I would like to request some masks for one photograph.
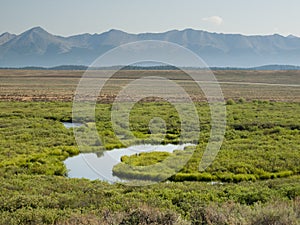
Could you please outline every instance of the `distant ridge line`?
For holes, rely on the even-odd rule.
[[[300,66],[300,37],[283,36],[278,34],[268,35],[252,35],[232,34],[214,33],[201,30],[186,29],[182,30],[172,30],[161,33],[145,33],[133,34],[118,30],[111,30],[98,34],[80,34],[67,37],[52,34],[40,27],[34,27],[18,35],[6,33],[0,34],[0,67],[12,68],[21,67],[45,67],[49,68],[58,65],[91,65],[98,57],[119,46],[128,43],[151,40],[169,42],[177,44],[190,50],[197,55],[208,65],[215,68],[222,68],[226,67],[235,68],[249,68],[254,66],[267,65],[293,65]],[[189,67],[197,66],[197,64],[182,59],[182,65]],[[120,64],[124,64],[121,59]]]
[[[47,67],[38,67],[34,66],[18,67],[0,67],[0,70],[4,70],[8,69],[13,70],[88,70],[86,69],[93,70],[147,70],[177,70],[181,69],[174,66],[169,65],[151,66],[124,66],[118,65],[120,66],[100,67],[90,67],[82,65],[59,65],[61,66]],[[211,70],[266,70],[275,71],[296,70],[300,70],[300,66],[288,65],[264,65],[262,66],[245,68],[239,67],[210,67]],[[205,70],[208,68],[186,67],[182,67],[183,69],[200,70]]]

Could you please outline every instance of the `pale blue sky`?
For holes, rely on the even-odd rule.
[[[283,35],[287,35],[291,34],[300,36],[300,0],[254,0],[250,1],[244,0],[137,0],[28,0],[0,0],[0,33],[9,32],[18,34],[32,27],[39,26],[54,34],[66,36],[83,33],[101,33],[113,28],[132,33],[151,32],[161,32],[174,29],[181,30],[187,28],[199,29],[214,32],[232,33],[253,34],[271,34],[278,33]]]

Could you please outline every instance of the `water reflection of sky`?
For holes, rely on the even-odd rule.
[[[84,124],[78,123],[66,122],[62,122],[62,123],[66,128],[70,128],[79,127],[83,125]]]
[[[97,179],[107,181],[122,181],[117,177],[112,175],[112,171],[113,167],[120,162],[121,156],[126,155],[130,156],[136,154],[143,152],[153,152],[157,151],[164,152],[172,152],[175,150],[183,150],[185,146],[188,146],[192,144],[175,145],[170,144],[166,145],[142,145],[132,146],[127,148],[115,149],[110,151],[106,151],[98,158],[96,153],[88,153],[80,154],[74,157],[69,158],[65,160],[65,164],[68,170],[68,177],[73,178],[85,178],[93,180]]]

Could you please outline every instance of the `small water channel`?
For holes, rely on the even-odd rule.
[[[187,144],[177,145],[169,144],[167,145],[139,145],[133,146],[126,148],[115,149],[108,151],[104,151],[103,154],[89,153],[83,153],[73,157],[68,158],[64,162],[68,170],[68,177],[73,178],[85,178],[93,180],[99,179],[105,181],[114,182],[121,181],[121,179],[113,175],[112,171],[114,166],[120,162],[121,156],[127,155],[128,156],[145,152],[153,152],[157,151],[162,152],[169,152],[171,153],[175,150],[183,150],[186,146],[190,146],[193,144]]]
[[[62,122],[62,123],[65,127],[69,129],[69,128],[73,128],[82,126],[83,124],[82,123],[78,123],[66,122]]]

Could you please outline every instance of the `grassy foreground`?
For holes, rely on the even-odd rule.
[[[83,179],[68,179],[57,176],[25,175],[16,175],[9,178],[1,178],[0,197],[0,224],[135,224],[254,224],[258,225],[265,224],[299,224],[300,214],[300,191],[299,176],[265,181],[259,181],[254,183],[244,182],[237,184],[230,183],[221,185],[213,185],[209,183],[197,182],[159,183],[155,185],[143,187],[130,187],[117,184],[111,185],[98,181],[91,181]]]
[[[209,110],[205,104],[197,103],[201,124],[200,142],[193,156],[182,170],[169,179],[182,182],[165,182],[146,187],[128,187],[121,184],[111,185],[103,182],[66,178],[67,172],[62,160],[79,153],[74,140],[72,129],[65,129],[60,121],[71,121],[71,103],[57,102],[0,102],[0,172],[1,176],[0,199],[0,224],[149,224],[276,224],[299,224],[300,216],[300,165],[299,161],[300,155],[300,104],[296,103],[263,102],[259,101],[244,102],[241,98],[240,102],[228,101],[227,110],[227,129],[224,143],[214,163],[203,173],[198,172],[198,167],[210,129]],[[142,140],[150,136],[148,125],[150,119],[161,111],[156,107],[164,107],[165,114],[158,115],[166,120],[167,134],[164,143],[177,143],[180,132],[177,113],[170,105],[163,103],[139,103],[134,108],[130,117],[132,133]],[[97,109],[97,122],[98,132],[105,138],[101,140],[107,149],[123,146],[114,134],[110,121],[110,104],[98,104]],[[150,162],[135,155],[134,161],[127,158],[128,164],[135,163],[141,164]],[[159,153],[153,161],[167,156]],[[85,132],[89,132],[89,124],[81,128]],[[96,149],[99,143],[95,143],[91,151]],[[214,180],[222,181],[224,183],[210,183]],[[114,170],[118,174],[118,167],[126,164],[120,164]],[[205,182],[186,182],[198,180]]]

